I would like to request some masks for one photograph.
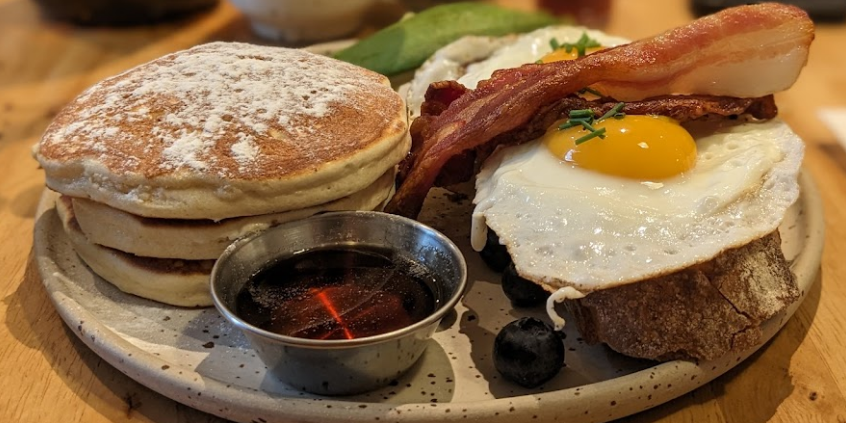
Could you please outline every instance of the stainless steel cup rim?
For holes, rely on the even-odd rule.
[[[218,311],[231,323],[240,329],[279,343],[292,346],[319,349],[341,349],[376,344],[398,339],[419,329],[437,322],[453,309],[463,296],[467,286],[467,268],[465,260],[459,248],[447,237],[440,232],[429,226],[409,218],[377,211],[339,211],[322,213],[304,219],[281,224],[237,240],[228,246],[215,263],[211,271],[210,288],[213,302]],[[460,277],[457,287],[449,298],[429,316],[411,325],[389,332],[361,338],[336,340],[320,340],[283,335],[256,327],[240,318],[224,304],[218,293],[219,275],[228,258],[241,248],[272,231],[282,231],[311,219],[327,219],[348,218],[354,216],[364,217],[371,220],[388,219],[413,226],[432,235],[455,257]],[[340,242],[333,245],[345,245]]]

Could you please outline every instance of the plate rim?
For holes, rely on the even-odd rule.
[[[803,168],[799,178],[802,205],[806,238],[792,266],[803,295],[783,313],[767,322],[770,327],[759,344],[745,351],[729,354],[717,360],[697,363],[678,360],[665,362],[627,375],[566,389],[480,401],[406,404],[351,401],[326,397],[320,399],[288,397],[233,385],[226,387],[226,382],[178,365],[183,373],[150,371],[173,364],[134,345],[109,328],[72,298],[60,290],[63,275],[56,271],[59,267],[51,255],[48,241],[50,225],[41,220],[52,209],[56,193],[45,188],[38,205],[34,235],[34,252],[41,278],[54,307],[71,330],[96,354],[117,369],[148,388],[191,407],[225,418],[248,422],[259,416],[269,422],[279,418],[301,421],[342,422],[360,419],[372,420],[373,416],[387,416],[397,421],[414,422],[465,416],[462,420],[477,421],[492,419],[489,406],[530,410],[537,415],[560,416],[564,413],[585,410],[584,404],[597,402],[614,405],[608,415],[590,421],[606,421],[640,412],[671,400],[711,381],[743,361],[767,343],[790,318],[807,297],[807,293],[818,278],[824,241],[824,218],[821,198],[810,173]],[[684,370],[685,380],[673,384],[673,388],[652,392],[652,402],[645,405],[641,402],[621,402],[619,386],[632,386]],[[462,409],[462,413],[444,414],[444,407]],[[316,401],[324,406],[315,410]],[[77,325],[80,320],[85,320],[85,326]],[[358,408],[364,402],[368,408]]]
[[[530,409],[543,420],[542,415],[561,417],[563,412],[578,410],[580,415],[585,403],[600,401],[613,406],[609,415],[591,416],[590,421],[603,422],[627,416],[663,404],[710,382],[745,360],[769,341],[795,313],[818,278],[822,257],[825,224],[821,198],[811,174],[803,167],[799,175],[800,196],[797,202],[803,202],[805,230],[808,235],[791,268],[800,280],[806,282],[799,299],[765,324],[769,326],[759,344],[745,351],[729,354],[717,360],[697,363],[680,360],[667,361],[623,376],[565,389],[482,401],[431,403],[366,403],[368,408],[359,408],[360,402],[325,397],[320,399],[288,397],[234,385],[227,387],[226,382],[180,366],[182,373],[149,371],[173,364],[134,345],[98,321],[95,316],[71,298],[63,294],[55,284],[60,283],[57,271],[52,273],[45,224],[41,224],[41,217],[52,208],[53,197],[57,195],[46,187],[37,206],[34,246],[39,273],[54,307],[71,330],[96,354],[118,370],[145,386],[171,399],[196,409],[224,418],[247,422],[259,420],[272,421],[277,419],[322,422],[347,422],[353,420],[372,420],[374,415],[387,416],[397,422],[425,422],[436,418],[440,420],[487,421],[494,417],[485,406],[489,404],[504,405],[506,409]],[[617,400],[622,392],[613,387],[648,383],[655,378],[677,371],[685,371],[685,379],[671,388],[651,392],[652,402],[644,406],[642,402],[621,403]],[[352,45],[356,39],[342,39],[312,45],[304,48],[314,53],[327,55]],[[443,407],[460,408],[462,413],[444,414]],[[78,320],[86,320],[86,326],[73,329]],[[323,405],[318,412],[314,409],[316,401]],[[400,407],[412,412],[399,412]],[[502,414],[500,419],[510,417]]]

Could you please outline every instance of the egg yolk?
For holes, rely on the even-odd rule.
[[[692,168],[696,160],[696,144],[690,133],[671,118],[660,116],[648,116],[627,115],[621,118],[609,118],[594,122],[592,126],[596,129],[605,128],[605,138],[594,137],[577,145],[575,141],[591,132],[579,125],[560,131],[557,126],[565,121],[556,122],[541,139],[553,155],[574,166],[592,170],[611,175],[635,179],[648,180],[662,179],[678,175]]]
[[[571,60],[578,58],[578,52],[576,48],[572,48],[569,52],[564,48],[560,48],[549,53],[542,57],[540,60],[541,63],[549,63],[558,61]],[[588,48],[584,51],[586,55],[603,49],[605,47],[596,47],[592,48]]]
[[[562,61],[574,60],[579,57],[577,48],[573,48],[568,52],[566,48],[559,48],[543,56],[539,61],[541,63],[548,63]],[[594,100],[599,98],[599,96],[589,92],[584,92],[579,94],[582,97],[589,100]],[[598,47],[593,47],[585,49],[585,55],[589,55],[606,47],[600,46]]]

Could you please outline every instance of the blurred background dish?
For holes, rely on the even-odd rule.
[[[218,0],[36,0],[45,14],[55,19],[64,20],[86,25],[126,25],[151,23],[181,17],[193,12],[207,9],[217,4]]]
[[[791,4],[799,7],[805,10],[814,21],[819,22],[843,22],[846,17],[846,1],[840,0],[780,0],[781,3]],[[691,7],[693,12],[698,16],[700,16],[714,13],[725,8],[737,6],[749,3],[749,1],[743,0],[691,0]]]
[[[233,4],[248,18],[255,33],[264,38],[291,43],[300,43],[321,41],[340,38],[351,34],[361,26],[368,11],[378,0],[348,0],[344,1],[328,0],[232,0]]]

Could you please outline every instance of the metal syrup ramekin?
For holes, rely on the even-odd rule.
[[[341,395],[365,392],[388,384],[406,372],[422,355],[440,321],[457,303],[464,293],[466,285],[466,264],[460,251],[449,239],[432,228],[410,219],[379,212],[352,211],[327,213],[277,226],[231,244],[216,262],[211,275],[211,292],[215,306],[228,321],[243,332],[273,374],[296,389],[323,395]],[[442,299],[433,314],[416,323],[401,329],[379,335],[348,340],[318,340],[281,335],[258,328],[239,318],[234,312],[236,296],[246,282],[261,269],[281,258],[312,249],[356,245],[393,249],[435,273]]]

